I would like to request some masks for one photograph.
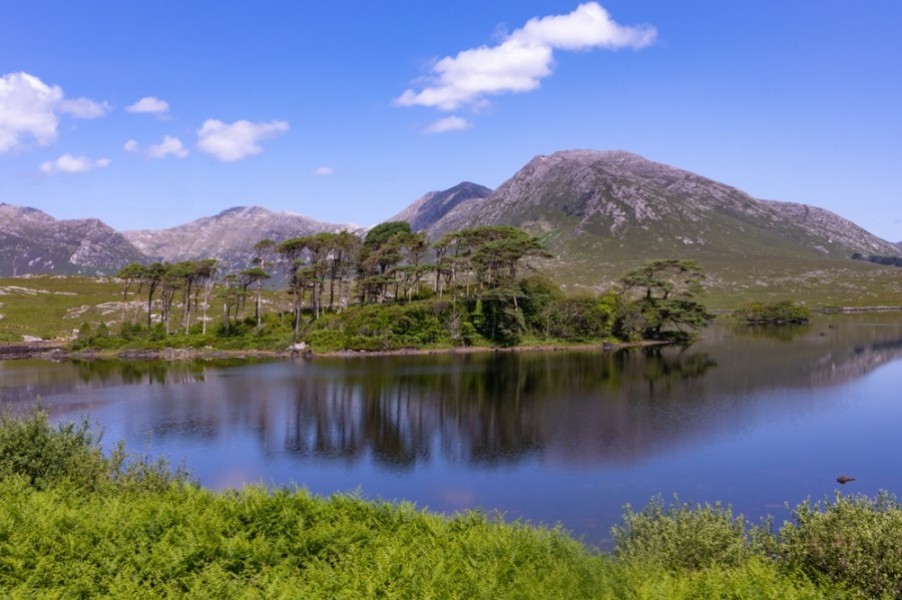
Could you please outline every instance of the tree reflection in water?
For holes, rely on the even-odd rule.
[[[807,330],[797,330],[792,344],[758,331],[721,328],[689,348],[661,347],[617,351],[505,352],[476,354],[364,357],[329,357],[255,364],[142,361],[84,361],[59,365],[29,361],[1,363],[0,395],[5,403],[32,402],[38,397],[57,415],[93,410],[115,413],[113,423],[141,448],[149,434],[163,448],[190,445],[193,451],[219,444],[231,446],[228,452],[261,454],[263,462],[282,456],[311,465],[373,463],[385,469],[408,472],[419,464],[463,465],[490,470],[535,461],[569,464],[628,464],[702,438],[757,422],[793,408],[772,391],[841,385],[902,355],[902,323],[870,316],[859,325],[855,319],[815,321]]]
[[[370,452],[376,462],[399,469],[409,468],[439,452],[445,461],[487,466],[520,461],[543,450],[549,441],[546,429],[549,413],[580,409],[568,399],[592,396],[603,405],[613,389],[619,398],[624,389],[639,392],[648,399],[665,398],[684,382],[701,377],[716,364],[704,353],[685,351],[670,353],[657,350],[625,350],[612,353],[498,353],[482,356],[441,357],[429,362],[422,358],[365,358],[382,364],[350,370],[354,375],[337,379],[331,374],[298,378],[284,448],[293,455],[353,459]]]

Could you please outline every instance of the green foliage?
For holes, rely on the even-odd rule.
[[[860,260],[882,265],[889,266],[902,267],[902,257],[896,256],[892,256],[870,255],[866,258],[860,253],[855,252],[851,257],[854,260]]]
[[[737,310],[733,313],[734,318],[748,324],[800,324],[807,323],[811,316],[809,307],[786,300],[770,303],[753,302],[744,307]]]
[[[523,296],[523,300],[520,304],[526,321],[529,327],[536,332],[547,331],[549,319],[553,313],[553,304],[564,298],[564,294],[556,283],[547,277],[539,275],[530,275],[520,280],[520,286]]]
[[[518,301],[521,297],[521,292],[518,287],[510,286],[497,286],[482,292],[474,306],[473,325],[484,338],[502,346],[513,346],[519,343],[521,337],[526,330],[526,324],[523,313],[519,308]]]
[[[679,586],[694,578],[690,573],[706,573],[704,582],[709,583],[711,570],[748,574],[762,568],[775,569],[796,582],[794,589],[805,597],[818,590],[823,597],[902,598],[902,504],[894,496],[882,491],[874,500],[861,496],[844,496],[837,492],[834,499],[816,503],[804,502],[792,510],[792,518],[775,535],[769,520],[760,525],[750,525],[741,515],[734,516],[728,506],[679,504],[666,507],[660,498],[653,499],[641,512],[635,512],[627,505],[621,524],[612,529],[616,545],[614,555],[617,560],[644,570],[658,568],[676,577]]]
[[[621,280],[623,301],[616,313],[614,331],[621,339],[680,339],[690,336],[689,331],[702,328],[714,317],[697,299],[701,292],[704,275],[696,261],[690,260],[668,259],[647,262],[643,267],[630,271]]]
[[[617,547],[611,556],[592,551],[560,530],[504,522],[475,511],[445,518],[408,505],[366,501],[358,495],[337,495],[325,500],[300,489],[251,487],[217,494],[189,483],[182,473],[171,474],[164,462],[126,461],[121,447],[105,458],[86,423],[51,426],[44,411],[21,417],[3,416],[0,424],[0,590],[9,597],[125,597],[562,598],[786,598],[899,597],[902,570],[902,506],[886,494],[873,501],[837,496],[834,503],[800,505],[776,537],[768,527],[752,527],[724,506],[678,504],[667,509],[659,498],[639,513],[626,508],[622,524],[613,530]]]
[[[616,545],[616,556],[622,560],[647,564],[656,564],[668,570],[696,570],[716,565],[730,567],[741,565],[752,557],[755,552],[754,535],[741,515],[734,516],[731,509],[717,504],[694,505],[679,503],[666,507],[662,498],[656,497],[640,512],[634,512],[628,504],[625,508],[621,524],[612,529]]]
[[[821,503],[804,502],[792,511],[793,522],[786,523],[779,531],[781,553],[788,566],[800,570],[813,578],[825,577],[834,582],[843,584],[869,598],[902,598],[902,504],[893,496],[882,493],[872,500],[862,496],[843,496],[838,493],[833,501],[825,500]]]
[[[595,296],[583,295],[558,299],[550,304],[547,331],[550,336],[559,339],[578,341],[586,341],[596,339],[603,339],[611,334],[614,311],[613,307]]]
[[[314,350],[319,352],[349,350],[382,351],[453,344],[449,331],[444,324],[450,317],[452,307],[450,303],[434,300],[413,302],[408,304],[386,304],[355,306],[339,314],[328,315],[310,324],[304,339]]]
[[[80,490],[106,489],[113,483],[156,489],[175,481],[183,481],[186,475],[181,472],[170,474],[168,465],[163,461],[152,462],[142,458],[129,461],[120,445],[108,458],[102,453],[99,436],[94,434],[87,419],[77,423],[64,423],[54,426],[50,423],[47,411],[37,409],[22,417],[0,412],[0,479],[19,477],[35,489],[43,490],[64,484]]]
[[[707,322],[711,316],[695,298],[702,278],[699,267],[690,261],[659,260],[626,274],[622,294],[566,296],[551,279],[532,273],[526,259],[550,257],[541,240],[513,226],[483,226],[449,233],[433,245],[435,264],[425,261],[430,246],[424,234],[411,232],[407,222],[388,222],[372,228],[363,241],[349,233],[323,233],[290,239],[278,244],[265,240],[255,246],[254,266],[237,273],[224,273],[216,284],[217,265],[214,260],[129,265],[118,272],[120,280],[104,287],[105,301],[66,310],[84,323],[70,346],[75,350],[196,348],[282,350],[302,338],[318,351],[358,350],[377,351],[481,344],[506,346],[543,341],[579,343],[616,337],[623,339],[672,339]],[[289,284],[288,294],[264,289],[262,283],[270,274],[262,267],[277,254],[282,258]],[[50,296],[69,292],[40,290]],[[0,340],[8,334],[0,326]]]
[[[54,428],[50,423],[46,411],[38,410],[24,418],[18,418],[5,413],[0,415],[0,477],[23,476],[31,486],[42,489],[68,481],[79,486],[92,487],[107,475],[107,464],[87,421],[78,424],[68,423]]]

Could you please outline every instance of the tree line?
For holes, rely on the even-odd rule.
[[[655,260],[627,273],[613,289],[604,294],[565,295],[549,278],[539,275],[530,262],[553,257],[539,238],[512,226],[481,226],[450,232],[431,243],[423,232],[413,232],[406,221],[380,223],[361,237],[347,231],[318,233],[278,242],[266,239],[256,243],[246,269],[224,273],[215,259],[170,263],[130,264],[117,273],[123,284],[122,330],[136,335],[145,332],[164,338],[177,333],[207,335],[208,323],[220,320],[212,334],[221,336],[244,335],[250,330],[280,329],[294,341],[309,341],[324,349],[387,349],[414,345],[517,344],[525,338],[566,340],[664,338],[685,334],[712,318],[698,299],[704,277],[696,262],[684,260]],[[145,326],[138,325],[138,313],[127,315],[129,293],[146,298]],[[274,278],[283,283],[276,290],[284,300],[266,302],[277,310],[264,311],[264,297],[274,297],[265,282]],[[209,314],[214,304],[222,310],[217,318]],[[253,302],[253,316],[249,315],[248,303]]]
[[[857,252],[850,257],[855,260],[865,261],[886,266],[902,267],[902,257],[895,256],[870,255],[866,256]]]

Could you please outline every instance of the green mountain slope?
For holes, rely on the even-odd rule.
[[[732,187],[625,152],[576,150],[537,157],[486,198],[461,203],[439,219],[420,228],[435,236],[453,229],[484,224],[504,224],[522,227],[543,238],[557,258],[542,267],[558,280],[573,287],[604,289],[630,268],[657,257],[697,259],[711,276],[710,289],[722,304],[732,304],[741,297],[786,297],[816,291],[823,303],[844,302],[850,296],[840,288],[847,285],[859,290],[879,269],[850,260],[851,254],[896,254],[899,248],[828,211],[806,205],[758,200]],[[836,294],[830,294],[830,285],[838,286]]]

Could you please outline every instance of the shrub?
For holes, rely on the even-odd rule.
[[[651,500],[647,506],[639,512],[633,511],[629,504],[625,507],[621,523],[612,529],[615,545],[615,555],[621,560],[649,565],[656,565],[669,570],[693,570],[707,568],[714,565],[729,567],[738,566],[751,558],[759,545],[756,540],[763,529],[749,527],[742,515],[734,516],[730,507],[724,507],[720,504],[691,505],[684,503],[677,503],[666,508],[662,498],[658,497]]]
[[[788,567],[798,569],[813,578],[825,577],[834,582],[844,584],[870,598],[888,597],[895,598],[902,597],[902,504],[894,497],[882,491],[873,501],[863,496],[843,496],[838,492],[832,502],[826,499],[821,503],[804,502],[792,511],[792,521],[785,524],[779,531],[780,546]]]
[[[305,341],[317,351],[358,350],[381,351],[452,343],[451,334],[444,324],[448,319],[453,307],[449,302],[437,300],[396,304],[369,305],[351,308],[339,314],[327,315],[311,323],[305,335]]]
[[[71,485],[81,489],[94,490],[109,484],[125,485],[138,489],[158,489],[172,482],[187,480],[187,474],[181,469],[171,472],[169,464],[162,460],[152,461],[146,458],[128,459],[121,444],[108,456],[104,455],[100,443],[100,436],[92,432],[88,420],[84,419],[78,423],[67,422],[55,426],[50,423],[48,413],[40,408],[22,416],[17,416],[7,413],[0,414],[0,478],[23,476],[29,485],[39,490],[48,489],[61,484]]]
[[[98,437],[91,433],[89,424],[85,419],[78,424],[68,423],[55,427],[51,425],[46,411],[39,409],[22,418],[6,414],[0,415],[0,477],[23,475],[33,487],[43,489],[67,480],[79,486],[93,487],[106,477],[108,470],[108,462],[101,452]]]
[[[749,324],[798,324],[807,323],[811,315],[810,309],[803,305],[787,300],[771,303],[754,302],[734,312],[734,318]]]
[[[603,338],[611,333],[611,321],[613,317],[613,311],[596,297],[592,296],[575,296],[556,300],[550,303],[550,314],[548,322],[548,331],[552,337],[568,340],[582,341]]]

